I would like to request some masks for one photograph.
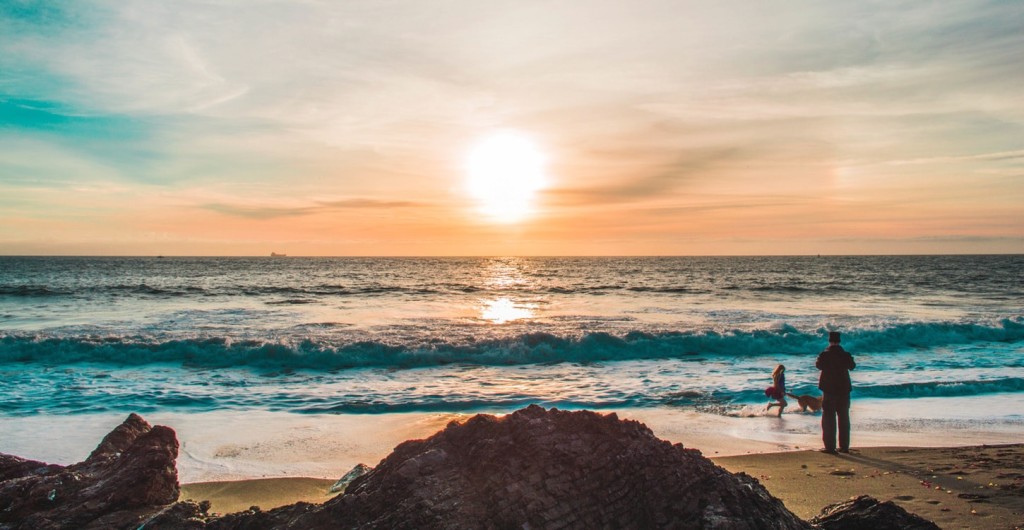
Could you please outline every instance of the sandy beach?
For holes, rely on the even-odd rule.
[[[180,500],[211,501],[211,512],[224,513],[233,513],[257,506],[265,510],[298,502],[321,503],[325,502],[335,496],[328,490],[335,481],[324,479],[302,477],[280,478],[207,482],[181,485]]]
[[[756,478],[798,516],[807,519],[819,513],[824,506],[862,495],[870,495],[882,501],[892,501],[910,511],[934,522],[944,529],[1012,529],[1024,527],[1024,444],[941,448],[877,447],[855,449],[850,455],[833,456],[814,451],[795,451],[714,458],[717,464],[732,472],[744,472]],[[225,513],[243,510],[257,504],[264,510],[297,502],[324,502],[332,497],[327,492],[333,481],[313,478],[275,478],[186,484],[182,488],[181,499],[211,500],[211,511]]]
[[[945,448],[876,447],[856,449],[847,455],[832,456],[815,451],[804,451],[727,457],[714,459],[720,466],[734,472],[745,472],[755,477],[774,495],[782,499],[788,508],[802,518],[809,518],[819,513],[822,507],[861,495],[870,495],[882,501],[890,500],[909,511],[932,521],[944,529],[1014,529],[1024,525],[1024,444],[1008,445],[955,447]]]

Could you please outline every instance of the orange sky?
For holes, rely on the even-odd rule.
[[[1019,67],[1021,7],[1011,3],[978,2],[910,7],[823,2],[786,3],[786,9],[743,2],[521,2],[502,5],[455,0],[430,5],[414,2],[371,4],[268,2],[239,7],[215,2],[148,3],[90,2],[47,8],[15,3],[0,14],[0,170],[0,254],[263,255],[272,251],[298,255],[633,255],[973,253],[1024,252],[1024,70]],[[468,185],[467,161],[475,145],[499,131],[510,129],[535,146],[543,159],[543,185],[529,196],[530,210],[512,223],[492,218]],[[528,181],[514,154],[489,166],[497,179]],[[516,183],[497,195],[516,195]]]

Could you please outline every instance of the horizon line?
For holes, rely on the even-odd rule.
[[[765,257],[933,257],[956,256],[1024,256],[1024,252],[991,253],[889,253],[867,254],[850,253],[792,254],[584,254],[572,255],[538,254],[450,255],[355,255],[290,255],[286,254],[276,255],[262,254],[214,255],[166,254],[162,255],[144,254],[0,254],[0,258],[187,258],[349,258],[353,259],[382,258],[436,259],[441,258],[461,259],[472,258],[714,258]]]

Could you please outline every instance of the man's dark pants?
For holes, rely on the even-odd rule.
[[[850,394],[831,394],[825,393],[822,399],[822,418],[821,422],[824,446],[826,450],[834,451],[836,447],[837,424],[838,420],[838,433],[839,449],[848,450],[850,446],[850,421],[849,416]]]

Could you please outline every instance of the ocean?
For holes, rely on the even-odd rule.
[[[763,391],[776,364],[785,364],[791,392],[817,395],[815,360],[830,330],[838,331],[859,365],[853,373],[855,403],[908,400],[936,419],[980,396],[1007,396],[1011,405],[978,412],[987,421],[1021,427],[1023,410],[1015,409],[1024,393],[1024,256],[473,258],[376,258],[0,257],[0,418],[166,412],[269,411],[299,414],[508,411],[532,403],[569,409],[674,408],[727,416],[752,415],[766,403]]]

